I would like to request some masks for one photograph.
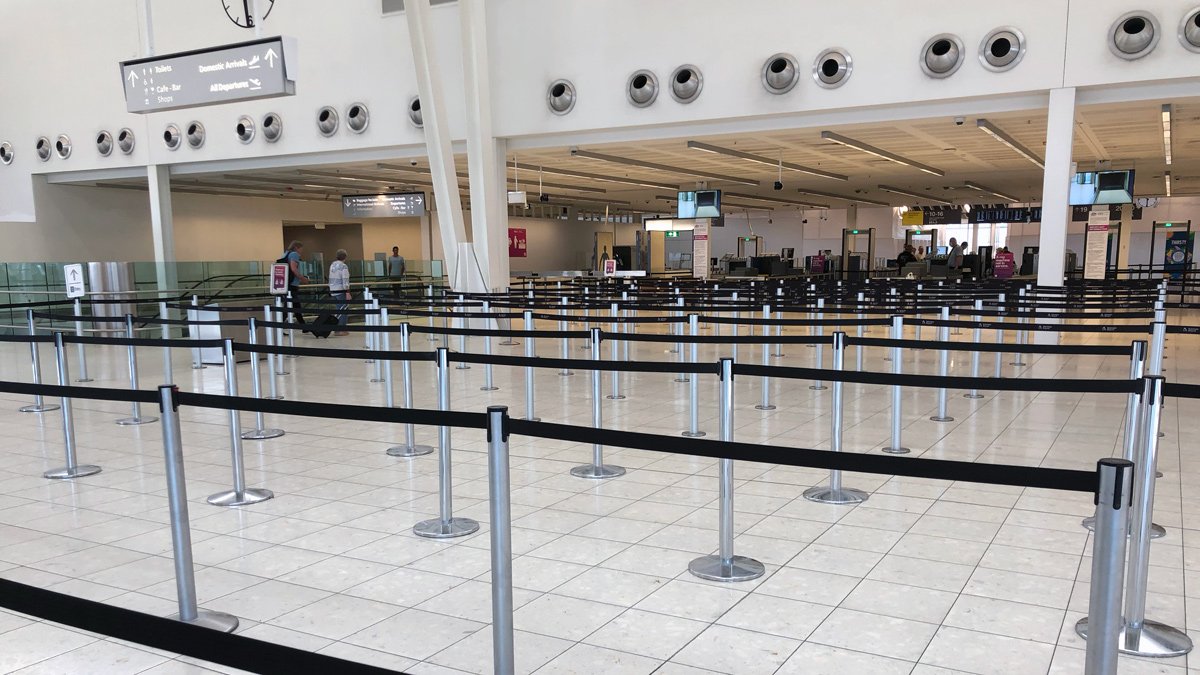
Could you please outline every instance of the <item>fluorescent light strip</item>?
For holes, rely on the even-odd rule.
[[[1170,197],[1172,196],[1171,180],[1172,176],[1170,171],[1164,172],[1165,192],[1165,196]]]
[[[626,158],[576,149],[571,150],[572,156],[625,165],[688,176],[692,176],[757,187],[761,183],[757,181],[710,172],[683,168]]]
[[[542,181],[543,187],[548,187],[581,192],[598,193],[603,194],[607,192],[604,188],[590,187],[548,182]],[[428,175],[432,173],[429,169],[420,167],[397,165],[385,163],[380,163],[376,165],[381,170],[398,171]],[[457,172],[456,176],[462,179],[469,179],[469,174],[465,172]]]
[[[979,118],[977,121],[977,127],[1039,167],[1044,169],[1044,161],[1031,151],[1012,137],[985,119]]]
[[[1161,110],[1161,116],[1165,163],[1168,166],[1172,165],[1173,160],[1172,153],[1172,104],[1163,104]]]
[[[965,181],[964,186],[978,191],[1005,199],[1011,202],[1019,202],[1020,200],[1016,197],[1003,193],[971,181]]]
[[[775,210],[774,207],[765,206],[761,205],[747,204],[722,200],[722,207],[726,206],[751,210],[764,210],[771,211]],[[670,196],[656,195],[656,199],[671,202],[677,202],[678,198],[674,196]]]
[[[900,195],[912,197],[921,200],[946,205],[953,205],[953,201],[937,198],[919,193],[885,185],[877,185],[878,189]]]
[[[525,171],[536,171],[540,170],[544,173],[609,182],[676,191],[680,188],[677,184],[669,184],[631,178],[616,177],[564,169],[523,164],[515,164],[516,168]],[[510,167],[515,165],[509,163]]]
[[[824,204],[819,204],[796,200],[733,192],[723,191],[722,196],[727,196],[736,198],[799,206],[810,208],[823,209],[829,208],[829,206]]]
[[[847,176],[829,172],[789,162],[781,162],[766,157],[696,141],[687,141],[687,147],[691,149],[738,158],[772,167],[782,166],[783,168],[818,177],[842,181],[848,181]]]
[[[804,188],[800,188],[795,191],[801,194],[805,194],[856,203],[885,207],[890,207],[891,203],[857,197],[825,192]]]
[[[632,204],[628,201],[603,198],[596,198],[584,196],[576,196],[546,193],[550,200],[560,200],[592,204],[605,204],[625,206],[629,206]],[[532,205],[536,201],[530,201]]]
[[[841,135],[830,131],[821,131],[822,139],[872,155],[892,162],[911,167],[936,176],[944,176],[945,172],[935,168],[870,145]]]

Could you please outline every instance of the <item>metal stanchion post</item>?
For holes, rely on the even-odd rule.
[[[707,434],[699,429],[699,374],[694,372],[690,374],[689,395],[689,429],[681,433],[686,437],[702,437]],[[698,335],[698,315],[693,313],[688,315],[690,334],[693,339],[690,346],[690,360],[693,365],[698,362],[698,344],[695,340]]]
[[[493,654],[493,672],[497,675],[514,675],[515,671],[513,611],[512,552],[509,449],[508,444],[508,415],[506,406],[489,406],[487,410],[488,420],[487,438],[488,444],[490,539],[490,566]]]
[[[274,334],[274,345],[281,347],[285,346],[284,337],[284,331],[285,315],[283,311],[283,299],[276,296],[273,320],[277,325],[273,330]],[[281,354],[275,354],[275,375],[280,376],[290,375],[290,371],[286,370],[285,355]]]
[[[465,307],[464,296],[460,294],[458,297],[459,307],[462,314],[458,319],[458,327],[461,329],[470,329],[469,314]],[[465,333],[459,336],[459,353],[468,353],[468,337]],[[459,370],[471,369],[470,363],[460,362],[454,367]],[[384,324],[386,327],[386,319],[384,319]]]
[[[1163,370],[1163,362],[1165,347],[1166,323],[1159,321],[1154,321],[1151,326],[1151,339],[1149,347],[1149,356],[1146,368],[1147,375],[1161,375]]]
[[[240,417],[240,410],[229,409],[229,417],[231,461],[233,481],[233,489],[216,493],[207,498],[208,503],[218,506],[227,506],[232,507],[250,505],[271,499],[275,494],[266,488],[246,488]],[[236,368],[236,360],[231,339],[225,339],[224,347],[225,395],[231,397],[238,397],[238,388]]]
[[[1180,656],[1191,652],[1193,642],[1184,632],[1163,623],[1147,620],[1145,616],[1151,540],[1151,520],[1153,511],[1158,442],[1158,429],[1161,419],[1164,377],[1147,375],[1144,380],[1142,400],[1143,417],[1141,446],[1142,454],[1137,466],[1141,469],[1135,472],[1134,504],[1129,535],[1132,546],[1129,557],[1129,569],[1126,578],[1124,622],[1117,643],[1120,652],[1139,656],[1161,658]],[[1086,639],[1090,626],[1086,619],[1076,624],[1076,632]]]
[[[938,390],[938,409],[936,415],[931,416],[931,420],[937,422],[948,422],[955,421],[953,417],[949,416],[947,408],[947,389],[941,386]],[[941,349],[939,355],[939,374],[942,378],[949,376],[949,350]],[[945,343],[950,341],[949,326],[940,326],[938,332],[940,341]],[[940,317],[942,321],[949,321],[950,311],[948,305],[941,308]]]
[[[782,288],[777,288],[775,296],[775,307],[782,306],[783,302],[782,293]],[[773,356],[777,358],[786,356],[782,353],[782,344],[777,342],[774,346],[774,351]],[[775,333],[777,338],[781,338],[783,327],[781,322],[775,326]],[[781,321],[783,317],[782,311],[776,311],[774,315],[776,319]]]
[[[90,382],[94,380],[89,377],[86,356],[86,346],[82,341],[77,344],[77,351],[79,363],[79,377],[74,381],[79,382]],[[80,298],[76,298],[74,302],[74,312],[76,317],[75,326],[75,335],[82,338],[85,333],[84,326],[82,319],[82,302]],[[165,312],[165,303],[160,303],[160,313]],[[165,339],[169,335],[164,335]],[[164,332],[166,327],[164,324]]]
[[[626,362],[630,360],[630,340],[623,340],[622,350],[623,348],[623,358]],[[627,305],[623,312],[623,318],[638,317],[637,309],[631,310]],[[623,328],[623,332],[627,334],[631,332],[636,332],[636,324],[626,322]],[[628,291],[622,291],[622,302],[628,302]]]
[[[698,557],[689,563],[689,572],[702,579],[725,582],[748,581],[762,576],[765,571],[764,565],[756,559],[734,555],[734,487],[733,460],[723,458],[719,460],[719,554]],[[722,442],[733,441],[733,388],[732,359],[720,358],[719,435]]]
[[[433,453],[433,446],[417,444],[415,440],[415,427],[411,422],[404,425],[405,431],[405,444],[389,447],[385,453],[394,457],[414,457]],[[401,364],[404,394],[404,406],[410,409],[414,406],[411,370],[411,361],[405,359]],[[401,325],[401,351],[408,353],[410,349],[410,325],[406,322]],[[386,386],[389,395],[393,392],[390,381]],[[392,407],[393,401],[389,398],[387,406]],[[385,370],[385,374],[389,371]]]
[[[975,378],[979,378],[981,352],[977,350],[973,350],[971,360],[972,366],[971,377]],[[978,324],[983,320],[981,316],[977,314],[973,316],[976,326],[973,330],[973,343],[978,346],[982,340],[982,329]],[[972,389],[968,393],[964,394],[964,398],[973,399],[980,399],[984,397],[977,389]],[[982,311],[982,300],[977,298],[974,302],[974,308],[977,312]]]
[[[480,387],[480,391],[494,391],[500,388],[494,385],[493,372],[493,366],[490,362],[484,364],[484,385]],[[490,334],[484,335],[484,349],[487,356],[492,356],[492,338]]]
[[[823,344],[818,343],[813,345],[816,349],[816,362],[815,367],[819,369],[823,368]],[[817,312],[816,317],[818,321],[823,320],[824,298],[817,299]],[[824,327],[818,323],[812,326],[812,334],[816,337],[823,337]],[[824,390],[827,388],[821,380],[816,380],[813,384],[808,387],[812,390]]]
[[[381,344],[379,328],[386,328],[385,321],[386,315],[380,307],[378,299],[374,299],[372,308],[376,313],[374,326],[370,332],[371,336],[372,352],[378,352]],[[374,368],[374,377],[369,380],[373,383],[380,383],[384,381],[382,369],[382,361],[377,354],[373,354],[372,360]]]
[[[606,479],[620,476],[626,474],[626,469],[620,466],[603,464],[603,445],[599,443],[593,443],[593,463],[573,467],[570,472],[573,476],[590,479]],[[592,370],[592,416],[593,428],[597,430],[602,429],[602,371],[597,368]],[[592,345],[592,354],[599,357],[601,345],[599,328],[592,328],[590,332]]]
[[[620,400],[626,397],[620,393],[620,372],[614,369],[611,374],[611,394],[606,397],[611,400]],[[618,324],[616,321],[619,311],[617,303],[612,303],[610,310],[611,317],[613,320],[610,326],[610,331],[615,334],[618,332]],[[620,344],[622,341],[614,339],[611,342],[611,360],[615,362],[620,360],[619,353]]]
[[[564,336],[561,340],[561,351],[560,358],[566,360],[570,358],[569,351],[569,339]],[[559,332],[566,332],[568,329],[567,321],[563,318],[566,314],[562,314],[558,323]],[[574,373],[569,368],[565,367],[557,373],[561,376],[572,376]],[[560,300],[560,304],[562,308],[560,311],[565,313],[567,309],[567,298],[563,296]]]
[[[52,409],[62,408],[62,420],[66,465],[61,468],[49,470],[43,473],[43,477],[49,479],[72,479],[92,475],[100,472],[101,468],[96,465],[77,465],[75,437],[73,419],[72,400],[64,395],[60,400],[61,406],[57,405]],[[62,386],[68,386],[70,382],[68,371],[68,365],[65,345],[62,334],[55,332],[54,337],[55,344],[58,384]]]
[[[675,343],[675,348],[671,353],[677,353],[679,362],[683,363],[685,359],[684,344],[682,341]],[[676,322],[672,322],[672,332],[682,337],[684,333],[684,328],[682,323]],[[680,372],[674,381],[678,383],[688,383],[691,379],[687,373]],[[682,309],[672,312],[672,318],[678,318],[683,316]],[[678,298],[679,306],[682,307],[683,299]],[[677,294],[680,289],[676,289]]]
[[[770,378],[765,376],[761,378],[761,402],[754,408],[765,411],[777,409],[770,402]],[[770,346],[765,340],[761,346],[761,355],[762,365],[765,367],[770,365]],[[763,322],[762,329],[762,334],[764,338],[769,337],[770,326]],[[769,317],[771,310],[769,305],[765,305],[762,311],[764,319]]]
[[[239,623],[237,618],[229,614],[198,609],[195,582],[188,503],[187,498],[180,422],[178,417],[175,386],[163,385],[159,387],[160,410],[162,417],[163,440],[174,569],[179,612],[168,618],[231,634],[236,629]]]
[[[58,405],[45,403],[44,398],[41,394],[35,394],[33,404],[18,408],[19,412],[30,413],[40,413],[59,409]],[[33,379],[33,384],[42,385],[39,343],[31,339],[30,344]],[[32,339],[36,337],[36,327],[32,309],[27,310],[28,334]],[[59,384],[68,384],[66,381]]]
[[[1018,307],[1018,313],[1017,324],[1023,324],[1027,323],[1025,298],[1026,292],[1026,288],[1017,289],[1019,294]],[[1027,331],[1022,328],[1017,330],[1016,341],[1017,345],[1022,345],[1026,344]],[[1021,352],[1016,352],[1014,360],[1009,365],[1016,367],[1022,367],[1027,365],[1023,360],[1023,356]]]
[[[740,336],[740,310],[736,309],[738,305],[739,299],[738,293],[734,291],[731,296],[734,307],[733,317],[735,322],[731,327],[731,333],[734,338]],[[731,350],[731,357],[735,363],[738,359],[738,342],[733,342]]]
[[[908,448],[903,446],[901,440],[903,418],[902,411],[902,387],[896,384],[892,389],[891,418],[891,438],[890,445],[883,448],[883,452],[893,454],[905,454],[912,451]],[[892,373],[898,375],[903,374],[902,357],[902,347],[892,347]],[[903,336],[903,316],[897,315],[892,317],[891,340],[901,340]]]
[[[535,375],[533,366],[525,366],[525,393],[526,413],[525,420],[530,421],[541,421],[536,415],[534,405],[534,389]],[[525,341],[525,358],[535,358],[535,338],[530,334]],[[525,310],[523,314],[523,326],[526,331],[533,331],[532,312]]]
[[[449,426],[438,426],[439,475],[439,517],[419,522],[412,528],[415,535],[437,539],[452,538],[469,535],[477,531],[480,526],[478,522],[470,518],[453,517],[452,512],[451,430]],[[437,350],[437,382],[439,410],[450,411],[449,371],[448,350],[440,346]]]
[[[856,346],[856,371],[862,372],[864,365],[864,347],[860,344]],[[861,322],[866,316],[858,311],[855,315],[859,323],[856,328],[856,337],[862,338],[867,331],[865,326]],[[856,309],[861,309],[865,299],[864,293],[860,292],[857,295],[857,300]]]
[[[242,433],[242,438],[248,440],[264,440],[283,436],[285,432],[281,429],[275,428],[266,428],[265,423],[265,414],[261,411],[256,411],[256,428]],[[251,371],[252,393],[255,398],[262,398],[261,378],[259,365],[260,357],[257,351],[251,349]],[[258,346],[257,329],[257,323],[254,317],[249,317],[248,322],[248,333],[249,345]]]
[[[1123,459],[1106,458],[1098,462],[1098,487],[1095,499],[1098,517],[1096,534],[1093,540],[1091,586],[1087,616],[1077,624],[1076,631],[1082,630],[1087,641],[1085,675],[1116,675],[1122,623],[1122,583],[1124,578],[1130,505],[1132,496],[1131,483],[1136,471],[1133,463]]]
[[[165,384],[173,384],[172,346],[168,345],[164,345],[162,349],[163,363],[163,376]],[[159,315],[162,320],[169,320],[169,310],[166,302],[159,302]],[[170,325],[162,322],[160,331],[162,340],[170,340]],[[83,360],[83,352],[81,343],[80,347],[81,367],[85,368],[86,364]]]
[[[132,417],[119,419],[115,423],[124,426],[134,426],[158,421],[158,417],[150,416],[145,417],[141,416],[140,402],[134,401],[132,405]],[[127,348],[129,374],[131,390],[136,391],[139,387],[139,380],[136,353],[136,347],[131,343]],[[126,314],[126,337],[131,341],[134,337],[133,317]]]
[[[428,327],[432,329],[435,327],[435,318],[433,315],[434,307],[433,303],[434,297],[434,290],[432,285],[427,285],[427,294],[428,300],[427,305],[427,309],[430,313],[428,320]],[[437,335],[431,332],[428,337],[428,342],[435,342],[439,339]]]
[[[998,378],[1002,377],[1003,352],[996,352],[994,364],[994,377]],[[997,329],[996,334],[996,344],[1004,344],[1005,338],[1005,331],[1002,329]],[[1005,296],[1002,292],[998,297],[998,307],[1005,308]],[[996,317],[1003,323],[1005,316]]]
[[[842,471],[834,468],[830,473],[829,487],[815,486],[806,490],[802,496],[811,501],[830,504],[856,504],[867,500],[868,495],[865,491],[842,486]],[[842,452],[843,428],[843,382],[835,379],[832,383],[831,432],[830,451],[835,452]],[[846,333],[838,331],[832,334],[833,356],[833,368],[837,371],[843,371]]]
[[[202,362],[200,349],[193,349],[193,363],[192,367],[194,370],[205,369],[206,367]],[[197,295],[193,295],[191,300],[192,310],[198,317],[199,307],[199,300]],[[190,335],[194,337],[195,333],[188,332]],[[269,320],[270,316],[266,316],[267,320]]]
[[[295,348],[294,337],[294,327],[296,323],[297,315],[294,311],[294,306],[295,299],[290,290],[287,297],[287,302],[290,310],[293,310],[289,313],[287,321],[288,327],[286,330],[288,347]],[[299,358],[293,354],[289,354],[282,357],[288,359],[294,359]]]
[[[265,399],[272,400],[282,400],[284,397],[278,393],[277,382],[276,378],[277,372],[277,368],[276,355],[272,349],[275,345],[275,329],[268,327],[264,327],[264,335],[266,339],[266,345],[271,350],[267,352],[268,374],[268,388],[269,394]],[[273,317],[271,307],[268,305],[264,307],[264,317],[267,322],[271,322]]]

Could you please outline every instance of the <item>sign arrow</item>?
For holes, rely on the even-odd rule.
[[[135,86],[138,76],[135,71],[130,71],[127,76],[130,88],[131,87]]]
[[[275,66],[275,59],[278,58],[278,54],[274,50],[273,48],[269,48],[268,52],[265,55],[265,57],[268,61],[269,67],[274,68]]]
[[[72,267],[71,272],[72,281],[77,281],[79,276],[78,271],[73,268]]]

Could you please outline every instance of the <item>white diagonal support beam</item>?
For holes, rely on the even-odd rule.
[[[1051,89],[1049,100],[1042,200],[1042,218],[1039,237],[1039,253],[1037,282],[1039,286],[1064,286],[1065,248],[1069,215],[1069,187],[1070,183],[1076,96],[1075,88]]]

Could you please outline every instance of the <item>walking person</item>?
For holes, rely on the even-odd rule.
[[[350,333],[344,329],[348,321],[347,311],[351,299],[350,272],[346,263],[347,253],[344,249],[339,249],[335,255],[335,260],[331,263],[329,271],[329,292],[336,305],[338,312],[337,320],[340,329],[333,334],[336,336],[346,336]]]
[[[288,285],[290,310],[284,313],[285,318],[292,317],[296,323],[303,325],[306,323],[302,313],[302,307],[300,299],[300,285],[309,283],[310,279],[303,274],[300,269],[300,262],[303,258],[303,244],[297,240],[293,240],[289,245],[283,255],[277,262],[288,264]]]

